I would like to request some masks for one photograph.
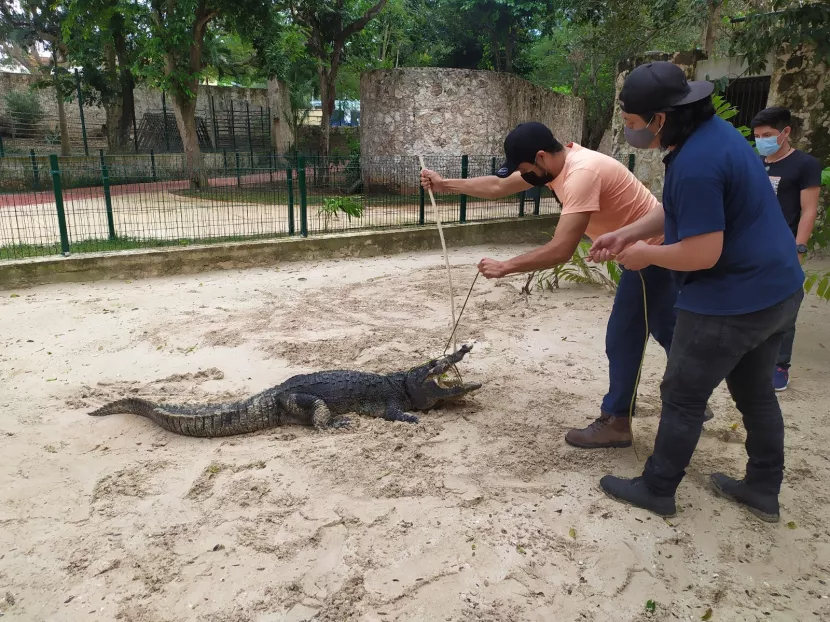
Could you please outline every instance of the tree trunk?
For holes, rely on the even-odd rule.
[[[65,109],[64,97],[61,92],[60,88],[56,87],[57,103],[59,122],[61,145],[61,156],[67,156],[71,155],[70,141],[67,121]]]
[[[120,105],[121,113],[116,130],[115,139],[116,147],[121,150],[128,150],[130,141],[130,134],[135,114],[134,99],[134,92],[135,84],[132,72],[130,68],[130,61],[123,26],[123,16],[119,15],[120,21],[116,22],[117,27],[113,32],[115,52],[118,63],[118,90],[120,97]]]
[[[322,114],[319,153],[321,157],[328,157],[330,152],[330,125],[331,115],[334,110],[336,94],[335,88],[336,78],[336,72],[330,69],[319,67],[318,71],[320,80],[320,89]]]
[[[171,89],[171,99],[179,133],[181,137],[184,149],[187,174],[194,188],[204,188],[208,186],[207,178],[203,168],[203,159],[198,140],[195,115],[196,109],[196,99],[189,97],[178,89]],[[198,87],[196,84],[190,84],[191,91],[195,93]]]
[[[714,52],[716,38],[723,4],[723,0],[708,0],[707,5],[707,15],[703,27],[702,38],[703,50],[707,57],[711,58]]]

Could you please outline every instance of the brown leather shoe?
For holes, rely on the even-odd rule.
[[[570,429],[564,438],[569,445],[582,448],[623,448],[632,446],[632,436],[628,416],[613,417],[604,414],[584,429]]]

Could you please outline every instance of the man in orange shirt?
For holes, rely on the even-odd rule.
[[[544,246],[505,261],[485,258],[478,264],[479,272],[487,278],[499,278],[512,274],[547,269],[569,261],[583,236],[593,239],[638,220],[651,210],[660,207],[659,202],[627,168],[615,159],[572,143],[563,147],[553,136],[549,128],[540,123],[530,122],[518,125],[504,140],[506,161],[495,175],[464,179],[444,179],[436,172],[424,168],[421,174],[422,185],[435,191],[462,194],[483,198],[500,198],[541,186],[550,187],[562,204],[562,213],[553,238]],[[606,353],[609,360],[609,389],[601,404],[600,417],[584,429],[570,429],[564,438],[568,444],[584,448],[630,447],[632,441],[629,414],[646,335],[642,282],[635,271],[623,270],[606,331]],[[650,266],[640,271],[646,287],[649,332],[668,352],[674,331],[678,290],[669,270],[655,266]],[[647,241],[652,244],[662,244],[662,236]],[[707,419],[713,417],[707,407]]]

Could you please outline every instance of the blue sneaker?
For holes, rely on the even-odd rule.
[[[789,381],[789,371],[781,367],[776,367],[774,374],[773,383],[775,391],[784,391],[788,387]]]

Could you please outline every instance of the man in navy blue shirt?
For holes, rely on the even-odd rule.
[[[677,302],[678,318],[661,389],[662,413],[654,448],[641,476],[630,480],[606,475],[599,484],[608,495],[663,516],[675,515],[675,495],[699,439],[707,401],[720,382],[725,381],[746,426],[748,462],[744,479],[737,480],[716,472],[710,482],[717,493],[743,505],[765,521],[779,520],[778,496],[784,472],[784,431],[782,414],[771,382],[774,365],[784,333],[795,316],[803,296],[803,275],[796,248],[764,169],[751,146],[732,125],[716,116],[711,99],[712,83],[687,81],[681,69],[668,62],[653,62],[635,68],[627,78],[620,95],[626,138],[633,147],[668,149],[662,210],[656,210],[638,221],[595,240],[591,251],[596,262],[614,257],[628,269],[639,270],[654,264],[672,270],[680,290]],[[662,232],[665,238],[663,246],[648,245],[641,240]]]

